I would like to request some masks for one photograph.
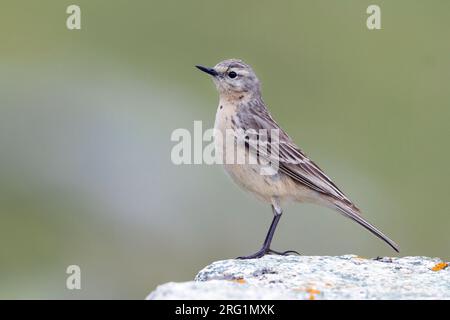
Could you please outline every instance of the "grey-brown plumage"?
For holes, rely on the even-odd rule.
[[[355,221],[389,244],[394,250],[398,251],[398,246],[380,231],[360,216],[360,211],[344,194],[322,170],[303,153],[273,119],[266,107],[261,97],[260,84],[258,79],[250,66],[240,60],[230,59],[221,62],[212,68],[196,66],[201,70],[211,75],[219,93],[219,105],[216,116],[215,129],[225,136],[231,131],[235,140],[235,148],[241,148],[247,157],[253,157],[257,162],[247,162],[243,164],[224,163],[225,169],[236,183],[262,200],[271,204],[274,214],[274,218],[265,240],[262,248],[254,254],[242,258],[256,258],[268,253],[280,253],[269,248],[278,222],[282,214],[281,205],[284,201],[308,202],[326,206],[336,210],[345,216]],[[269,133],[265,139],[269,146],[268,150],[262,151],[253,144],[247,142],[250,137],[237,134],[241,131],[250,131],[259,132],[260,128],[265,130]],[[273,155],[268,151],[275,148],[279,151],[276,153],[277,171],[270,175],[261,174],[261,160],[274,161]],[[221,144],[216,146],[217,151],[226,159],[227,148]],[[278,135],[277,139],[270,134],[270,129],[275,129]]]

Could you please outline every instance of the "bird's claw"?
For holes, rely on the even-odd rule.
[[[282,252],[280,252],[270,249],[268,251],[269,254],[281,255],[284,256],[290,255],[292,254],[301,256],[299,255],[302,255],[298,252],[294,250],[289,250]]]
[[[237,259],[244,260],[251,259],[255,259],[263,257],[268,252],[265,250],[261,250],[257,252],[248,256],[242,256],[235,258]]]
[[[298,255],[302,255],[296,251],[292,250],[288,250],[283,252],[276,251],[269,248],[264,248],[253,254],[248,256],[243,256],[235,258],[238,259],[253,259],[260,258],[267,254],[269,254],[285,256],[293,254]]]

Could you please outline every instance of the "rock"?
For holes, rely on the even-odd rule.
[[[171,282],[158,286],[159,287],[146,298],[150,300],[157,299],[189,299],[204,300],[213,299],[222,300],[231,299],[242,300],[281,299],[295,299],[297,298],[295,293],[288,290],[266,287],[258,287],[247,285],[242,285],[237,282],[216,280],[209,281],[203,282],[192,281],[177,283]]]
[[[419,257],[387,258],[367,259],[352,255],[332,257],[328,256],[277,256],[269,255],[260,259],[244,260],[226,260],[214,262],[199,272],[193,281],[181,283],[170,283],[159,285],[146,299],[450,299],[450,267],[439,258]]]

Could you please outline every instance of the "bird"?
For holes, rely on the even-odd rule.
[[[237,258],[242,259],[251,259],[260,258],[268,254],[286,255],[299,253],[293,250],[281,252],[272,249],[271,244],[278,224],[283,213],[282,206],[287,202],[312,203],[331,208],[359,224],[392,247],[395,251],[399,252],[399,246],[374,226],[362,217],[360,210],[336,185],[294,142],[273,118],[262,98],[260,81],[250,65],[239,59],[228,59],[218,63],[213,67],[195,66],[200,70],[211,76],[219,94],[219,99],[214,126],[215,138],[215,149],[223,160],[231,152],[224,147],[223,139],[216,139],[217,134],[235,139],[231,144],[237,153],[243,152],[248,159],[253,158],[253,162],[236,163],[236,161],[225,161],[223,165],[225,170],[236,184],[253,194],[260,200],[270,205],[273,213],[273,218],[261,248],[255,253]],[[272,174],[262,173],[263,159],[266,163],[278,162]],[[255,143],[249,143],[251,137],[255,139],[261,138],[266,144],[265,151],[255,147]],[[263,130],[267,132],[276,132],[278,137],[271,133],[264,139],[257,133]],[[277,150],[276,159],[269,154],[270,150]],[[255,134],[246,135],[247,131]]]

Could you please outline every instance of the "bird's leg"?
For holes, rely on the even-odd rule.
[[[266,254],[270,254],[287,255],[290,253],[300,254],[295,251],[291,250],[283,252],[278,252],[271,249],[270,248],[271,243],[278,223],[282,215],[281,208],[275,208],[272,204],[272,208],[274,215],[274,217],[270,226],[262,247],[260,250],[253,254],[246,256],[238,257],[238,259],[249,259],[260,258]]]
[[[281,214],[276,214],[273,219],[265,239],[263,245],[261,249],[255,253],[248,256],[242,256],[237,258],[240,259],[250,259],[259,258],[263,256],[268,253],[269,253],[270,249],[270,245],[277,225],[280,218],[281,218]]]

